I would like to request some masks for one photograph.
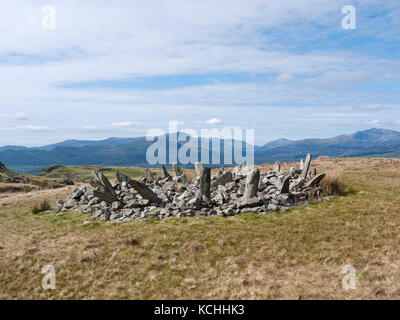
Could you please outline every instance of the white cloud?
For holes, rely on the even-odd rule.
[[[363,121],[365,122],[364,123],[367,125],[371,126],[375,126],[379,124],[379,120],[375,119],[367,119]]]
[[[78,130],[85,131],[101,131],[102,129],[103,128],[99,128],[97,125],[91,124],[89,125],[85,125],[77,127]]]
[[[17,120],[28,120],[28,118],[29,118],[27,114],[20,112],[18,112],[12,115],[12,119]]]
[[[38,132],[48,131],[50,129],[46,126],[28,125],[24,125],[26,126],[18,126],[17,129],[23,130],[27,131]]]
[[[223,122],[219,119],[217,118],[212,118],[204,122],[207,124],[219,124]]]
[[[288,81],[293,79],[293,76],[289,73],[283,73],[279,75],[276,80],[279,82],[283,82]]]
[[[131,121],[128,121],[124,122],[118,122],[112,123],[113,128],[114,127],[127,128],[134,127],[135,125],[135,123]]]
[[[13,121],[21,121],[28,120],[29,118],[27,114],[22,112],[16,112],[18,113],[10,114],[0,114],[0,120]]]

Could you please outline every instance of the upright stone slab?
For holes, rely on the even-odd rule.
[[[128,183],[130,179],[127,175],[124,174],[119,172],[120,171],[116,171],[116,177],[118,182],[120,183],[124,182]]]
[[[146,168],[145,171],[145,176],[148,181],[153,181],[154,179],[153,174],[150,170]]]
[[[207,199],[205,200],[210,200],[211,194],[210,190],[211,184],[211,169],[207,167],[203,167],[203,170],[201,171],[200,180],[200,196],[202,200]]]
[[[276,161],[273,167],[273,171],[275,172],[279,172],[280,170],[281,164],[280,166],[280,161]]]
[[[176,177],[181,176],[183,173],[178,164],[174,162],[172,166],[173,166],[174,173]]]
[[[246,184],[244,195],[244,200],[255,197],[257,195],[260,178],[260,171],[258,168],[254,169],[247,175]]]
[[[236,176],[238,176],[242,174],[242,171],[243,165],[239,165],[241,166],[236,166],[234,169],[233,174]]]
[[[304,159],[301,159],[299,163],[299,170],[303,170],[304,168]]]
[[[111,184],[107,178],[105,177],[101,171],[93,171],[92,174],[93,178],[90,180],[90,184],[100,190],[93,190],[93,194],[100,199],[108,203],[112,203],[116,201],[118,201],[117,196]]]
[[[246,176],[253,170],[254,170],[254,167],[253,166],[245,165],[244,165],[242,169],[242,174]]]
[[[201,162],[196,162],[195,165],[195,169],[198,176],[201,176],[201,173],[204,167],[203,166]]]
[[[306,179],[307,177],[308,171],[311,163],[311,159],[312,157],[310,153],[308,153],[306,157],[306,160],[305,161],[303,170],[300,176],[300,178]]]
[[[163,178],[169,178],[170,176],[170,175],[164,165],[161,165],[162,172],[163,176]]]
[[[289,193],[290,181],[290,175],[289,175],[284,179],[283,184],[280,191],[281,194],[285,194]]]

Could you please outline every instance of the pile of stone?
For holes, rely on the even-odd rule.
[[[57,201],[58,213],[67,210],[73,210],[84,214],[88,214],[106,221],[126,222],[138,219],[181,217],[201,215],[216,216],[231,216],[245,212],[252,212],[263,214],[275,211],[283,211],[295,206],[307,204],[312,200],[323,198],[319,184],[326,174],[317,174],[315,168],[310,169],[312,155],[308,154],[305,160],[300,161],[298,168],[292,168],[287,171],[281,170],[280,163],[276,162],[272,171],[260,172],[260,169],[245,166],[235,167],[233,171],[219,170],[217,174],[211,176],[211,169],[197,162],[195,168],[198,175],[193,181],[189,180],[177,164],[173,164],[174,177],[161,165],[162,176],[156,177],[146,168],[146,176],[138,180],[132,179],[120,172],[116,171],[116,181],[112,183],[105,177],[101,171],[94,171],[90,184],[95,188],[90,190],[86,187],[76,189],[72,195],[68,196],[65,202]]]

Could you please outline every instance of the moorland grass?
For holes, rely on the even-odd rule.
[[[12,201],[6,199],[0,203],[0,299],[400,299],[400,199],[398,192],[400,185],[400,160],[384,159],[322,159],[313,162],[319,172],[341,172],[341,178],[349,192],[332,200],[267,215],[243,214],[227,218],[198,217],[165,219],[161,221],[137,222],[122,224],[104,223],[86,215],[70,212],[57,217],[54,213],[33,215],[30,210],[31,203],[45,197],[53,201],[64,198],[72,189],[60,190],[51,195],[44,191]],[[56,268],[57,289],[45,291],[41,287],[41,268],[50,263]],[[356,269],[356,290],[342,289],[342,267],[350,264]]]

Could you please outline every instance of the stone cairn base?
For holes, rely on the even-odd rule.
[[[257,168],[242,166],[236,167],[231,171],[219,170],[217,174],[211,176],[211,170],[200,163],[196,163],[195,168],[198,176],[191,182],[177,164],[173,164],[174,177],[161,165],[162,177],[155,177],[148,169],[145,176],[136,181],[117,171],[116,180],[113,184],[105,177],[101,171],[94,171],[90,184],[95,188],[90,190],[85,187],[76,189],[73,194],[68,196],[65,202],[59,200],[56,205],[58,214],[70,210],[100,218],[104,221],[127,222],[138,219],[147,221],[151,217],[162,219],[169,217],[183,217],[200,215],[207,216],[232,216],[246,212],[265,214],[276,211],[284,211],[294,206],[304,205],[323,197],[319,184],[324,177],[323,173],[317,175],[315,168],[310,169],[312,155],[308,154],[305,161],[301,160],[298,168],[292,168],[288,171],[281,170],[280,163],[276,162],[272,171],[262,172]]]

